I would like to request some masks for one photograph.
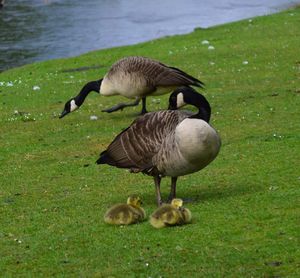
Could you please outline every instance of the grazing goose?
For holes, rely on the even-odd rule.
[[[144,220],[145,218],[145,212],[143,208],[141,206],[142,202],[140,198],[138,196],[132,195],[133,196],[129,196],[127,200],[127,204],[119,204],[115,205],[108,210],[105,214],[104,217],[104,221],[109,224],[116,225],[127,225],[136,223]]]
[[[169,201],[176,197],[176,187],[177,177],[189,174],[200,170],[205,167],[214,160],[218,153],[221,145],[220,137],[214,129],[208,123],[210,119],[211,111],[210,105],[203,95],[199,94],[193,89],[189,87],[182,87],[177,89],[170,95],[169,102],[169,110],[148,113],[138,118],[126,129],[115,138],[105,151],[100,154],[100,157],[97,161],[98,164],[108,164],[120,168],[129,168],[133,173],[141,172],[153,176],[156,190],[157,204],[161,205],[162,201],[161,197],[160,188],[161,177],[167,176],[171,177],[171,189]],[[198,112],[196,114],[186,111],[174,110],[187,104],[191,104],[198,108]]]
[[[113,112],[128,106],[137,106],[142,98],[142,109],[141,114],[147,113],[146,106],[146,96],[151,95],[159,95],[169,93],[179,86],[190,85],[201,87],[204,85],[201,81],[176,68],[167,66],[157,61],[148,58],[137,56],[133,56],[131,57],[126,57],[118,61],[114,64],[103,78],[97,81],[92,81],[87,83],[76,97],[72,98],[66,103],[63,111],[60,116],[61,118],[79,108],[83,103],[88,94],[92,91],[97,92],[104,96],[120,95],[129,98],[136,98],[135,102],[127,104],[121,103],[109,109],[101,110],[104,112]]]
[[[183,203],[182,199],[176,199],[176,198],[172,200],[171,204],[165,204],[161,206],[154,211],[150,217],[150,221],[149,219],[151,225],[156,228],[160,228],[177,225],[181,225],[186,224],[191,222],[192,216],[190,210],[186,208],[182,207]]]

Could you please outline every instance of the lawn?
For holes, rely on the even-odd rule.
[[[300,277],[299,229],[300,199],[299,145],[300,133],[300,7],[273,15],[260,17],[206,29],[199,28],[190,34],[163,38],[135,45],[91,52],[77,57],[36,63],[0,73],[0,276],[5,277],[214,277]],[[58,118],[66,100],[77,94],[86,81],[99,79],[117,59],[132,55],[140,55],[154,58],[183,70],[205,82],[206,88],[203,93],[212,105],[212,124],[218,131],[222,139],[222,148],[216,160],[204,170],[178,179],[178,196],[191,201],[186,203],[193,215],[192,225],[155,230],[147,221],[137,225],[116,227],[105,224],[103,218],[105,211],[113,204],[126,201],[128,194],[137,194],[144,200],[144,208],[149,216],[156,206],[153,181],[150,177],[95,163],[99,155],[117,134],[135,119],[141,107],[129,108],[111,114],[101,113],[102,109],[127,100],[121,97],[106,98],[91,92],[82,108],[62,119]],[[148,110],[153,111],[167,108],[168,96],[148,97]],[[164,178],[162,185],[163,198],[168,196],[170,179]],[[96,115],[98,120],[90,120],[91,115]],[[210,44],[203,44],[206,39]]]

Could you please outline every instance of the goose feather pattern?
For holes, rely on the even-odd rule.
[[[203,87],[204,85],[201,81],[194,77],[177,68],[168,66],[158,61],[148,58],[140,56],[128,56],[114,63],[102,79],[91,81],[84,85],[79,94],[66,102],[64,109],[60,116],[61,119],[66,115],[78,109],[84,102],[88,94],[93,91],[100,93],[100,95],[107,96],[119,95],[136,100],[132,103],[121,103],[101,111],[110,113],[131,106],[137,106],[142,99],[142,109],[141,114],[147,113],[146,104],[146,97],[150,95],[159,95],[168,93],[180,86],[192,86]],[[75,105],[71,106],[72,100]]]
[[[179,86],[188,85],[192,85],[202,87],[203,83],[199,80],[176,68],[167,66],[155,60],[139,56],[130,56],[122,59],[113,64],[110,70],[103,78],[100,88],[100,94],[107,96],[120,94],[128,98],[142,97],[150,94],[155,95],[167,93]]]
[[[138,118],[126,129],[115,138],[105,151],[100,154],[100,158],[97,161],[98,164],[108,164],[120,168],[126,168],[135,173],[142,172],[154,177],[158,205],[162,204],[160,189],[161,176],[171,176],[171,188],[169,200],[176,198],[176,185],[177,177],[192,173],[200,170],[214,160],[218,153],[221,145],[221,141],[219,136],[215,130],[208,124],[211,114],[211,110],[210,105],[204,96],[198,93],[190,87],[182,87],[175,90],[171,95],[169,99],[169,110],[148,113]],[[190,112],[175,110],[187,104],[192,104],[198,108],[198,113],[194,114]]]
[[[175,177],[185,175],[194,172],[203,168],[213,160],[217,154],[220,146],[219,138],[215,130],[211,128],[209,124],[202,120],[188,118],[193,113],[176,110],[167,110],[163,111],[149,113],[137,119],[125,130],[117,136],[109,146],[106,151],[101,154],[103,159],[107,164],[121,168],[127,168],[134,172],[143,172],[150,175],[158,173],[163,176],[168,176]]]

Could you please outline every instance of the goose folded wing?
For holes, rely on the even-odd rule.
[[[126,168],[130,169],[134,172],[139,172],[144,171],[153,167],[152,160],[153,156],[159,151],[163,141],[170,132],[174,131],[178,122],[178,116],[176,111],[162,111],[158,112],[149,113],[137,119],[125,130],[118,135],[105,151],[101,154],[102,160],[100,163],[106,163],[121,168]]]
[[[156,80],[156,85],[159,86],[180,86],[187,85],[185,86],[192,85],[202,87],[204,86],[204,83],[192,76],[177,68],[173,67],[169,67],[165,66],[163,70],[157,75]]]
[[[136,57],[130,60],[130,69],[136,72],[138,72],[144,77],[148,78],[148,86],[152,88],[159,86],[175,86],[192,85],[200,87],[203,87],[204,84],[199,80],[179,69],[174,67],[167,66],[162,63],[147,58],[141,57]]]

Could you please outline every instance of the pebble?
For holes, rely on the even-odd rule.
[[[97,120],[99,118],[95,115],[91,115],[90,118],[90,120]]]
[[[205,45],[209,44],[209,41],[208,40],[204,40],[200,43],[203,45]]]

